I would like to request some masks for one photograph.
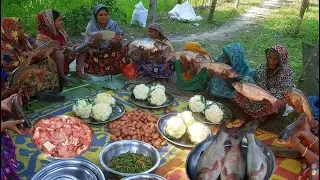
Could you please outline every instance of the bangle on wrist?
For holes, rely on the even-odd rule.
[[[319,138],[317,136],[316,139],[313,143],[312,142],[309,146],[310,149],[316,142],[317,142]]]
[[[303,158],[306,154],[308,150],[308,148],[307,146],[303,154],[302,155]]]

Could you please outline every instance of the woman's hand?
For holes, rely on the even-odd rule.
[[[222,78],[226,80],[229,79],[228,74],[229,76],[229,72],[227,70],[223,70],[220,75]]]
[[[102,34],[100,33],[98,33],[94,35],[94,41],[98,41],[98,40],[102,39]]]
[[[287,147],[297,150],[299,150],[299,145],[301,145],[301,144],[297,138],[293,138],[295,139],[292,139],[290,143],[286,145]]]
[[[12,101],[13,97],[14,97],[18,94],[16,93],[13,94],[7,98],[1,101],[1,110],[5,110],[11,112]]]
[[[121,41],[121,35],[119,34],[117,34],[111,39],[112,43],[119,44]]]
[[[31,129],[23,129],[25,130],[18,129],[17,125],[20,124],[24,123],[26,121],[24,120],[15,120],[13,121],[6,121],[1,124],[1,132],[2,132],[6,129],[11,130],[22,136],[26,135],[30,130]]]

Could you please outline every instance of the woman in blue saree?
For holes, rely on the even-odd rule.
[[[222,49],[223,54],[222,52],[219,56],[217,56],[215,61],[218,62],[224,63],[230,65],[233,69],[239,76],[240,77],[230,79],[230,78],[224,76],[216,75],[218,74],[213,75],[209,83],[209,89],[210,94],[214,96],[219,98],[232,99],[236,93],[234,88],[233,88],[231,83],[233,82],[240,81],[244,76],[248,76],[253,77],[254,75],[254,71],[250,69],[248,65],[247,60],[244,54],[244,49],[240,43],[232,43]]]

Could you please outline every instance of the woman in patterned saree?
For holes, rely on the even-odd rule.
[[[50,41],[54,40],[58,42],[58,47],[53,50],[52,56],[57,66],[57,70],[58,72],[59,78],[63,79],[64,85],[67,86],[72,86],[72,82],[69,80],[65,74],[69,71],[69,67],[70,63],[72,63],[74,59],[69,58],[69,53],[71,50],[70,48],[66,47],[67,41],[68,43],[67,37],[68,37],[66,32],[63,28],[62,24],[63,24],[60,13],[57,11],[53,9],[47,9],[49,10],[44,10],[39,13],[38,16],[38,35],[36,40],[36,44],[40,46],[44,45],[45,44]]]
[[[11,138],[8,133],[8,129],[9,130],[13,131],[20,135],[25,135],[27,134],[29,130],[21,130],[17,128],[17,125],[22,123],[25,121],[21,120],[16,120],[2,121],[6,119],[7,119],[9,114],[10,114],[11,108],[12,103],[11,102],[13,97],[17,95],[18,94],[12,94],[11,96],[1,101],[1,180],[19,180],[20,178],[18,175],[18,165],[15,152],[16,148]]]
[[[88,24],[86,29],[86,33],[91,33],[100,31],[105,30],[110,30],[115,32],[117,34],[110,40],[106,41],[102,39],[102,34],[98,33],[93,37],[87,36],[83,44],[88,44],[89,48],[89,51],[80,52],[77,56],[77,66],[76,68],[77,76],[81,75],[83,71],[86,73],[94,75],[112,75],[121,73],[121,70],[125,65],[130,63],[128,56],[127,58],[128,50],[127,46],[122,47],[121,38],[122,40],[123,32],[118,25],[118,24],[109,17],[109,12],[106,6],[102,4],[99,4],[94,7],[92,14],[91,19]]]
[[[54,62],[51,58],[45,55],[51,52],[42,52],[35,54],[32,52],[36,47],[33,40],[24,34],[23,28],[19,18],[11,18],[7,17],[2,19],[1,24],[1,61],[3,74],[7,72],[10,76],[6,77],[12,80],[7,84],[3,81],[1,89],[5,92],[7,97],[12,93],[16,92],[22,88],[24,93],[27,97],[32,97],[37,95],[40,91],[45,90],[49,90],[58,89],[59,83],[56,66]]]
[[[174,49],[171,43],[165,35],[160,24],[156,23],[153,23],[149,25],[148,30],[149,37],[160,41],[163,42],[163,49],[153,52],[147,51],[141,48],[137,49],[139,53],[139,55],[135,62],[137,74],[142,75],[147,77],[160,78],[171,78],[175,70],[174,67],[174,63],[175,59],[173,55],[175,55],[173,53]]]
[[[283,102],[278,105],[284,104],[284,93],[285,89],[288,88],[294,87],[293,75],[293,71],[288,64],[288,52],[285,46],[279,45],[275,45],[265,50],[266,56],[266,62],[257,67],[255,74],[253,78],[247,76],[242,79],[243,82],[247,82],[254,83],[266,90],[279,100],[279,102],[283,101]],[[271,103],[267,100],[259,101],[254,101],[250,100],[239,93],[235,94],[234,99],[239,106],[249,115],[253,118],[256,119],[264,120],[267,116],[275,113],[279,114],[283,113],[285,106],[282,106],[276,113]]]

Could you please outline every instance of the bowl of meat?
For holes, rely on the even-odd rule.
[[[59,159],[74,158],[83,154],[90,146],[92,142],[93,136],[93,132],[91,128],[84,122],[77,118],[63,115],[60,115],[42,119],[38,121],[34,124],[34,127],[30,133],[32,141],[37,148],[49,158]]]
[[[136,175],[124,178],[121,180],[164,180],[166,179],[158,175],[154,174],[139,174],[137,175]]]
[[[159,153],[156,148],[155,148],[150,144],[141,141],[135,140],[124,140],[115,142],[108,145],[101,151],[99,159],[101,164],[107,172],[113,176],[118,178],[129,177],[135,175],[153,172],[160,164],[160,157]]]

